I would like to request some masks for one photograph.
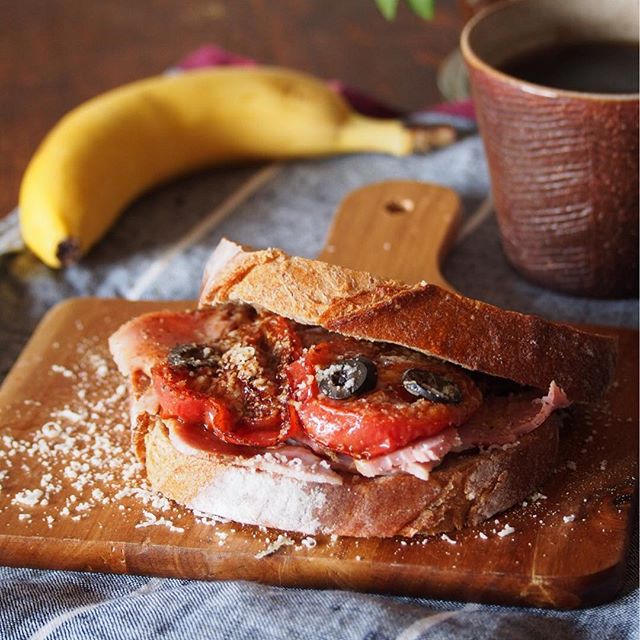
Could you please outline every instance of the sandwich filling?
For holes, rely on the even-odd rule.
[[[196,456],[209,451],[225,452],[278,474],[313,469],[317,481],[340,482],[339,472],[357,473],[368,477],[407,472],[425,480],[450,451],[514,443],[518,437],[540,426],[554,410],[570,404],[555,382],[542,399],[539,392],[522,389],[402,347],[348,338],[317,327],[303,326],[285,318],[244,305],[230,304],[192,312],[147,314],[124,325],[110,340],[111,350],[122,373],[130,377],[133,386],[132,419],[134,430],[141,416],[157,415],[163,419],[175,448]]]

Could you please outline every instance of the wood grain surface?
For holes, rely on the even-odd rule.
[[[64,113],[91,97],[126,82],[160,73],[200,46],[209,42],[267,63],[297,68],[325,78],[336,78],[403,109],[417,109],[441,101],[435,82],[437,70],[444,58],[456,48],[462,22],[454,0],[439,0],[434,21],[424,21],[414,16],[402,2],[396,21],[389,23],[380,16],[373,0],[279,0],[275,2],[264,0],[120,0],[33,0],[2,3],[0,26],[0,133],[0,218],[16,205],[19,181],[31,155],[46,133]]]
[[[213,579],[250,579],[272,584],[347,589],[490,602],[570,608],[597,604],[613,597],[622,582],[633,514],[637,455],[638,334],[632,330],[600,329],[620,337],[620,360],[614,387],[602,402],[571,408],[564,426],[559,465],[549,482],[524,503],[474,529],[469,529],[444,536],[364,540],[288,534],[200,517],[150,492],[129,448],[126,388],[108,354],[106,339],[122,322],[145,311],[164,308],[179,309],[191,306],[188,302],[141,302],[89,298],[68,300],[54,308],[43,321],[0,390],[0,485],[0,563],[7,565]],[[415,189],[414,183],[393,184],[369,190],[371,215],[358,237],[376,237],[379,205],[403,185]],[[401,254],[415,266],[418,279],[432,267],[440,247],[436,243],[429,251]],[[417,202],[455,203],[455,197],[438,191],[411,194]],[[331,240],[335,256],[342,255],[341,239],[349,234],[336,234],[338,219]],[[362,242],[362,261],[369,260],[370,246]],[[352,196],[361,208],[362,191]],[[351,244],[348,254],[351,258],[359,245]],[[424,216],[420,205],[413,210]]]
[[[450,189],[415,181],[393,180],[368,185],[349,194],[341,203],[333,219],[325,246],[318,259],[404,282],[418,282],[424,280],[451,290],[451,285],[445,281],[440,272],[441,262],[456,236],[461,215],[459,197]]]

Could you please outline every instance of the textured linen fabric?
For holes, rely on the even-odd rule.
[[[448,148],[428,155],[400,158],[371,155],[313,160],[263,168],[249,167],[209,171],[175,182],[139,199],[83,263],[63,271],[51,271],[25,252],[0,254],[0,378],[5,375],[45,311],[67,296],[118,296],[153,299],[196,298],[202,269],[208,255],[222,235],[257,247],[278,246],[295,255],[314,256],[320,250],[336,205],[351,190],[374,181],[393,178],[411,178],[452,186],[462,196],[466,223],[473,219],[481,224],[463,225],[464,238],[452,249],[444,269],[445,277],[462,293],[513,309],[537,313],[553,319],[636,327],[638,318],[637,301],[594,301],[555,294],[525,282],[509,268],[501,251],[494,218],[476,213],[486,209],[488,177],[480,138],[473,135]],[[638,557],[635,540],[622,593],[612,603],[580,611],[561,612],[343,592],[278,588],[238,581],[211,582],[8,568],[0,568],[0,638],[49,640],[98,638],[194,640],[200,638],[312,639],[341,638],[358,640],[472,639],[629,639],[638,637]],[[216,220],[209,213],[217,208],[231,215],[207,232],[193,233],[204,220]],[[228,200],[257,176],[263,176],[248,197]],[[15,224],[15,214],[0,225],[0,238],[9,237]],[[469,122],[453,119],[455,123],[468,130]]]

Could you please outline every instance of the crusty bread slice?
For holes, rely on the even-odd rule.
[[[277,249],[253,251],[222,239],[206,266],[199,305],[206,306],[229,301],[243,302],[290,318],[304,324],[321,326],[329,330],[357,338],[398,344],[478,371],[545,390],[554,380],[573,401],[590,401],[602,395],[612,379],[616,355],[616,341],[611,337],[583,332],[572,327],[546,321],[538,317],[505,310],[443,289],[427,283],[411,285],[380,279],[373,275],[318,261],[289,256]]]
[[[521,501],[541,486],[553,469],[557,455],[560,418],[553,415],[541,426],[512,445],[448,455],[427,481],[405,474],[370,478],[349,474],[344,475],[343,484],[312,482],[240,465],[232,456],[202,452],[196,456],[183,454],[174,447],[168,436],[168,428],[159,417],[151,417],[144,436],[147,476],[153,488],[179,503],[209,514],[225,517],[237,522],[311,534],[332,534],[361,537],[411,536],[418,533],[431,534],[473,526]]]

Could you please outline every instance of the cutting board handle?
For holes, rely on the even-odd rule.
[[[368,271],[379,276],[408,283],[425,281],[453,290],[440,271],[441,264],[456,236],[460,220],[460,199],[454,191],[445,187],[416,181],[396,180],[370,184],[351,193],[341,202],[334,217],[325,245],[319,256],[321,260],[358,270]]]

